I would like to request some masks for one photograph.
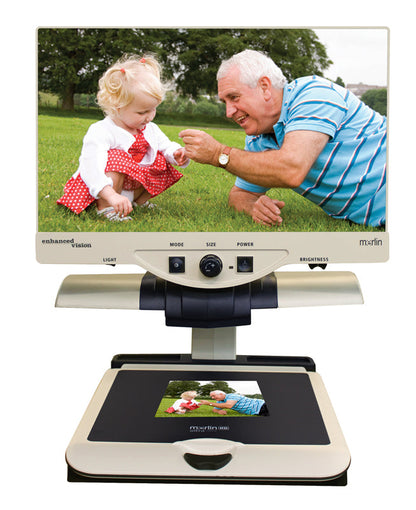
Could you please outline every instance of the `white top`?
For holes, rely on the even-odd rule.
[[[88,130],[83,140],[83,145],[79,161],[79,166],[74,178],[79,174],[89,189],[90,194],[96,199],[103,188],[108,185],[113,186],[113,180],[105,174],[105,169],[107,164],[108,152],[111,149],[120,149],[127,152],[135,141],[135,137],[130,133],[124,129],[116,125],[110,117],[106,118],[91,125]],[[168,162],[173,165],[178,165],[173,156],[174,151],[182,147],[178,143],[170,141],[168,137],[164,134],[156,124],[151,122],[147,124],[143,133],[146,140],[149,144],[149,149],[139,164],[144,166],[150,165],[154,162],[158,151],[162,153]],[[190,163],[188,162],[180,167],[184,168]]]
[[[181,398],[177,400],[173,403],[172,408],[176,411],[180,408],[182,403],[187,403],[199,405],[199,402],[194,399],[190,400],[191,401],[187,400]]]

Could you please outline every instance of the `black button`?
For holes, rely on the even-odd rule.
[[[222,260],[218,256],[210,254],[203,257],[200,262],[200,270],[204,276],[209,277],[214,277],[219,275],[223,268]]]
[[[238,256],[237,259],[237,272],[253,272],[253,257],[251,256]]]
[[[169,257],[169,272],[172,273],[184,273],[185,271],[185,257]]]

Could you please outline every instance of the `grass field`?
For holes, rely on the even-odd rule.
[[[134,221],[122,222],[113,222],[97,217],[95,206],[91,206],[80,214],[76,215],[64,207],[56,204],[56,200],[62,195],[64,184],[76,170],[84,136],[90,124],[97,120],[96,115],[65,115],[61,116],[41,111],[38,120],[38,232],[234,232],[271,231],[268,227],[255,224],[249,216],[236,212],[228,206],[228,193],[236,178],[222,169],[193,162],[183,171],[184,177],[176,184],[153,200],[158,207],[151,209],[136,208],[131,215]],[[282,227],[273,227],[277,230],[292,232],[341,231],[368,231],[375,230],[328,217],[321,209],[290,190],[284,189],[275,189],[268,192],[269,196],[285,201],[286,205],[282,212],[283,220]],[[223,143],[234,147],[243,148],[245,133],[241,130],[206,127],[202,125],[194,127],[205,130]],[[171,140],[181,142],[177,134],[186,126],[158,125]]]
[[[174,413],[170,414],[165,412],[168,408],[172,406],[177,399],[175,398],[166,398],[166,397],[162,399],[155,416],[156,417],[181,418],[186,417],[190,418],[201,417],[224,417],[224,415],[219,415],[213,412],[211,407],[205,405],[198,408],[192,411],[188,411],[184,414],[178,414]],[[227,410],[227,417],[254,417],[251,415],[245,415],[232,410]]]

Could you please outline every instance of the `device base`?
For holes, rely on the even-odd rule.
[[[350,462],[349,452],[320,376],[315,371],[315,364],[310,357],[238,356],[233,361],[194,360],[188,355],[154,355],[125,354],[114,356],[109,370],[105,373],[67,450],[68,482],[130,483],[264,484],[281,485],[320,485],[343,486],[347,484],[347,472]],[[219,416],[211,411],[208,417],[199,417],[192,411],[185,416],[167,415],[166,406],[159,405],[170,381],[196,381],[200,383],[211,381],[228,381],[231,387],[243,382],[256,382],[270,412],[266,416],[248,417]]]
[[[86,475],[75,470],[68,466],[67,477],[67,482],[98,483],[171,483],[177,484],[179,483],[194,484],[214,484],[267,485],[292,485],[315,486],[347,486],[347,470],[335,478],[320,480],[305,480],[299,479],[295,480],[285,479],[277,479],[269,478],[265,479],[257,478],[237,478],[199,477],[195,476],[191,477],[149,477],[145,476],[139,477],[122,477],[108,476],[102,477]]]

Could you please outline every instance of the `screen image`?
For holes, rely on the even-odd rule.
[[[230,417],[243,417],[268,416],[267,406],[256,381],[195,381],[171,380],[168,385],[154,417],[190,417],[194,418]]]
[[[331,28],[325,29],[221,28],[46,28],[38,28],[38,202],[37,257],[41,263],[135,264],[173,282],[198,287],[225,287],[249,282],[287,264],[319,264],[386,261],[388,257],[387,206],[387,155],[388,28]],[[201,274],[199,264],[205,255],[214,255],[222,262],[218,274]],[[348,53],[349,43],[359,37],[363,42],[360,58]],[[344,41],[345,56],[331,55],[331,40]],[[375,73],[374,82],[368,83],[362,65],[366,60]],[[237,263],[237,255],[251,262],[243,267]],[[179,258],[179,265],[170,262],[173,256]]]

